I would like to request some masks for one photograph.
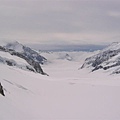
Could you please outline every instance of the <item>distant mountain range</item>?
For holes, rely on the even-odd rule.
[[[43,64],[49,61],[44,57],[42,56],[40,50],[39,52],[19,43],[19,42],[15,41],[17,42],[7,43],[6,45],[2,46],[0,46],[0,63],[6,64],[10,66],[15,66],[22,69],[31,71],[45,75],[47,75],[43,70],[41,67],[41,64]],[[113,43],[109,46],[102,50],[101,50],[92,56],[85,59],[85,60],[82,66],[81,65],[81,69],[85,68],[89,68],[92,72],[102,69],[101,70],[107,71],[108,69],[110,72],[110,74],[119,74],[120,72],[120,43],[116,42],[117,43]],[[76,56],[80,54],[76,52],[77,53],[68,54],[67,52],[60,54],[62,53],[58,52],[58,59],[65,59],[71,61],[75,60]],[[49,52],[45,54],[49,54],[46,56],[49,56],[48,59],[57,55],[51,55]],[[78,58],[81,59],[83,58]]]
[[[72,44],[66,44],[68,45],[64,44],[30,44],[27,46],[31,46],[30,47],[38,50],[47,51],[52,51],[56,52],[61,51],[83,51],[90,52],[98,50],[100,50],[106,47],[108,45],[94,45],[90,44],[86,45]]]

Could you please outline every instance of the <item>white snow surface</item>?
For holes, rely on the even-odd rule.
[[[0,64],[0,81],[4,88],[5,94],[5,98],[0,94],[0,120],[120,120],[120,93],[119,95],[120,87],[120,75],[109,75],[107,70],[104,72],[101,70],[91,73],[90,73],[88,69],[78,69],[83,63],[85,58],[90,56],[95,53],[77,52],[51,52],[49,53],[40,53],[44,56],[50,61],[46,64],[41,66],[45,72],[49,74],[49,76],[45,76],[33,72],[25,71],[24,70],[2,64]],[[66,54],[68,54],[71,59],[66,59]],[[23,61],[19,59],[20,63]]]
[[[104,49],[103,50],[103,51],[110,50],[116,50],[120,49],[120,42],[113,42],[113,43],[109,45],[109,46]]]

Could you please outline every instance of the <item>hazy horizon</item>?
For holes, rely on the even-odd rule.
[[[37,50],[44,51],[86,51],[93,52],[91,51],[101,50],[108,46],[109,45],[93,45],[95,44],[91,45],[93,44],[80,45],[82,44],[77,45],[73,44],[67,44],[69,45],[65,44],[66,45],[58,44],[50,44],[52,45],[48,44],[26,44],[26,46],[30,47]]]

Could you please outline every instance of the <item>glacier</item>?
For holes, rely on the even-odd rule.
[[[27,70],[21,69],[17,66],[21,66],[23,67],[27,65],[30,66],[30,64],[25,60],[19,57],[12,55],[8,52],[0,51],[0,55],[2,60],[9,60],[18,65],[16,66],[11,66],[1,62],[0,65],[0,83],[2,83],[5,94],[5,97],[0,94],[0,119],[3,120],[61,120],[59,119],[66,120],[79,120],[77,119],[84,120],[103,120],[107,119],[112,120],[116,120],[120,119],[120,93],[119,95],[120,87],[120,79],[119,81],[120,75],[118,74],[110,74],[111,70],[105,71],[101,69],[91,72],[91,66],[86,64],[83,69],[79,69],[83,64],[86,58],[90,58],[91,56],[95,56],[101,53],[101,51],[89,52],[63,52],[42,52],[39,54],[48,60],[44,64],[40,64],[44,71],[50,75],[48,76],[44,75],[34,72]],[[20,48],[17,52],[21,52]]]

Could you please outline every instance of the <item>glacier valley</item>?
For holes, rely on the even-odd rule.
[[[73,51],[69,52],[68,51],[56,52],[38,52],[31,49],[16,42],[13,44],[8,44],[4,46],[1,46],[0,53],[0,83],[2,84],[5,94],[5,96],[0,95],[0,120],[120,120],[120,97],[119,93],[120,89],[119,61],[120,51],[120,43],[113,44],[101,51],[87,52],[78,51],[78,52]]]

